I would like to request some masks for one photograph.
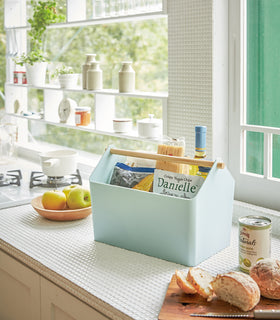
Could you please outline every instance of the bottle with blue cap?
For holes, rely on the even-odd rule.
[[[194,158],[197,159],[202,159],[206,157],[206,137],[207,127],[205,126],[195,126],[195,154]],[[198,166],[196,165],[191,165],[189,169],[189,174],[192,175],[196,175],[199,170]]]
[[[211,168],[210,167],[198,166],[198,171],[196,175],[199,176],[203,177],[205,180]]]

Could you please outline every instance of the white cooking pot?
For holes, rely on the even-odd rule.
[[[156,119],[152,118],[155,116],[153,114],[149,114],[149,118],[147,118],[140,120],[137,121],[138,130],[138,134],[140,137],[147,138],[155,138],[159,137],[161,133],[162,122],[160,119]]]
[[[40,156],[41,164],[43,173],[48,176],[53,177],[63,176],[75,173],[77,168],[77,157],[78,153],[76,151],[68,150],[55,150],[57,151],[52,151],[44,153],[41,153]]]

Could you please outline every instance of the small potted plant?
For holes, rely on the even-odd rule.
[[[26,67],[26,71],[27,83],[32,85],[39,86],[44,86],[45,82],[46,71],[47,65],[47,60],[44,54],[40,49],[31,51],[27,54],[24,53],[20,56],[15,59],[15,63]]]
[[[43,45],[43,39],[45,31],[47,26],[53,23],[61,22],[65,20],[65,16],[57,13],[56,6],[57,8],[57,0],[51,0],[41,1],[31,0],[31,4],[33,8],[33,16],[28,21],[31,28],[28,32],[30,39],[30,46],[31,50],[27,54],[25,53],[15,59],[15,63],[23,66],[24,64],[26,68],[27,83],[32,85],[41,86],[45,85],[45,78],[46,74],[47,62],[46,56],[42,49]]]
[[[68,66],[63,65],[60,67],[58,67],[52,75],[52,78],[58,78],[61,88],[74,88],[77,86],[77,82],[79,74],[74,73],[72,67],[68,67]]]

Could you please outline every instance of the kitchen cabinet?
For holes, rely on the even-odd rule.
[[[6,98],[5,103],[6,113],[14,117],[28,119],[21,121],[23,127],[27,128],[27,120],[34,121],[40,121],[47,124],[75,129],[78,130],[94,132],[98,134],[110,135],[128,139],[145,140],[139,137],[135,129],[131,132],[126,134],[115,133],[113,129],[113,119],[116,118],[115,102],[118,97],[156,100],[161,105],[163,125],[161,135],[167,134],[167,104],[168,92],[145,92],[137,91],[130,93],[119,93],[118,90],[111,89],[107,89],[95,91],[91,90],[83,90],[82,88],[68,89],[64,89],[51,85],[46,85],[42,87],[36,87],[29,85],[13,84],[13,68],[14,66],[12,61],[16,54],[26,48],[26,33],[29,27],[26,24],[26,20],[23,16],[28,18],[28,7],[24,1],[11,1],[7,0],[5,4],[5,26],[7,34],[7,73],[5,91]],[[166,16],[166,1],[154,1],[156,5],[133,12],[125,12],[120,11],[112,16],[106,16],[105,11],[103,16],[88,16],[88,11],[94,13],[94,8],[87,8],[88,4],[85,0],[80,1],[78,7],[76,1],[67,0],[67,7],[66,22],[51,25],[47,28],[54,28],[101,24],[148,19]],[[66,123],[61,123],[58,114],[58,108],[59,104],[68,93],[90,94],[94,95],[94,105],[90,107],[94,118],[89,126],[76,126],[73,119]],[[33,89],[43,90],[44,106],[41,115],[31,113],[29,109],[28,92]],[[18,39],[17,50],[14,49],[15,39]],[[25,139],[23,134],[19,134],[19,139]],[[20,19],[15,18],[19,15]],[[104,0],[104,4],[108,3]]]
[[[0,251],[0,281],[1,285],[0,296],[0,319],[19,320],[92,320],[106,320],[107,318],[93,308],[84,303],[46,279],[22,264],[2,251]]]
[[[92,308],[71,295],[65,291],[44,278],[41,276],[41,298],[42,302],[41,307],[41,320],[104,320],[109,319],[103,315]]]
[[[40,319],[40,306],[41,302],[40,289],[40,276],[2,251],[0,251],[0,304],[0,319],[7,320],[5,319],[14,320],[36,320]]]

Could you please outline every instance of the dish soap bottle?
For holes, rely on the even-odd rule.
[[[205,126],[195,126],[195,154],[194,159],[204,159],[206,156],[206,137],[207,127]],[[198,166],[196,165],[191,165],[189,169],[189,174],[192,175],[196,175],[199,170]]]

